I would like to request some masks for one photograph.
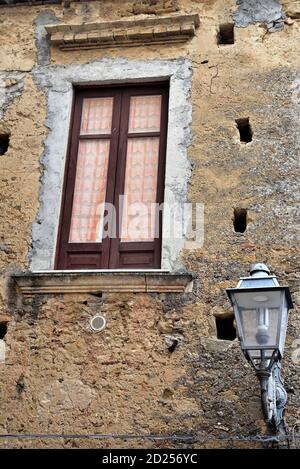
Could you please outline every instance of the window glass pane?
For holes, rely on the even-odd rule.
[[[135,96],[131,97],[130,102],[129,130],[129,133],[150,132],[160,132],[161,108],[161,95],[154,95],[152,96]]]
[[[76,173],[75,187],[73,201],[71,224],[69,242],[101,242],[102,238],[104,205],[106,193],[107,175],[110,144],[110,140],[86,140],[79,143],[78,157]]]
[[[155,234],[155,207],[157,188],[157,180],[159,149],[159,138],[155,137],[149,137],[145,138],[132,138],[128,140],[125,180],[121,237],[121,242],[153,241]]]
[[[87,98],[83,100],[83,104],[82,113],[80,134],[110,134],[111,132],[112,121],[113,105],[113,98],[107,97],[109,98]]]

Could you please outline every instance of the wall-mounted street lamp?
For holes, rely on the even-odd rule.
[[[236,287],[226,290],[234,309],[235,319],[241,347],[246,358],[252,365],[260,382],[262,406],[264,417],[274,432],[278,432],[283,421],[283,415],[287,398],[287,394],[282,384],[280,376],[281,360],[283,355],[288,318],[288,312],[293,306],[290,292],[288,286],[280,286],[276,277],[270,274],[268,267],[264,264],[256,264],[251,268],[250,277],[241,277]]]

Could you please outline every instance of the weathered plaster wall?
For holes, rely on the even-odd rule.
[[[0,121],[0,134],[10,134],[10,141],[8,150],[5,154],[0,156],[1,173],[0,190],[0,251],[1,287],[0,302],[2,310],[0,316],[6,313],[7,305],[3,304],[5,293],[4,279],[9,271],[15,268],[28,263],[28,253],[31,243],[32,222],[36,215],[38,208],[39,180],[41,168],[39,160],[43,147],[43,141],[46,135],[46,129],[44,125],[46,112],[44,95],[37,90],[31,75],[22,76],[15,72],[7,73],[5,75],[5,82],[10,85],[8,89],[15,88],[15,93],[8,92],[9,99],[4,98],[9,105],[3,108],[4,115]]]
[[[217,440],[222,437],[261,435],[267,432],[260,410],[258,385],[252,371],[242,357],[238,343],[217,340],[214,318],[231,312],[224,290],[247,272],[250,264],[256,261],[266,261],[282,282],[291,286],[296,307],[290,318],[283,372],[288,393],[287,422],[289,432],[299,429],[300,354],[299,227],[299,100],[300,66],[299,49],[300,25],[298,20],[273,34],[268,33],[262,16],[256,24],[251,8],[242,15],[249,26],[235,29],[235,45],[218,46],[216,38],[219,24],[233,22],[232,15],[240,15],[241,6],[232,0],[179,0],[171,7],[185,13],[199,12],[201,24],[193,40],[180,45],[65,52],[48,48],[42,25],[48,20],[68,23],[133,17],[142,2],[106,1],[83,4],[71,3],[70,9],[55,5],[0,9],[0,69],[3,80],[17,80],[17,84],[0,88],[1,111],[0,130],[11,133],[9,151],[0,157],[0,215],[0,263],[1,269],[0,322],[8,322],[8,331],[5,337],[5,362],[0,364],[0,433],[129,433],[137,435],[172,434],[197,435],[207,441],[194,441],[194,447],[254,447],[256,443]],[[41,157],[47,153],[55,118],[49,114],[49,99],[55,102],[55,86],[51,90],[41,85],[41,77],[55,77],[54,70],[61,70],[62,77],[88,63],[128,63],[136,60],[166,63],[173,60],[191,61],[193,71],[191,101],[193,139],[188,151],[192,172],[188,187],[187,199],[205,204],[205,242],[201,249],[187,242],[180,256],[181,265],[197,274],[194,293],[184,295],[106,294],[100,298],[90,295],[43,296],[22,302],[12,296],[12,289],[6,286],[11,271],[28,267],[32,243],[32,224],[38,220],[41,207],[39,197],[43,192],[45,162]],[[2,440],[0,447],[61,446],[67,447],[184,446],[184,442],[110,439],[98,441],[66,439],[58,440]],[[248,227],[244,234],[234,233],[232,220],[234,206],[248,208]],[[235,118],[249,117],[253,132],[253,142],[246,144],[240,143]],[[93,334],[88,326],[90,318],[99,310],[107,317],[107,329],[101,334]],[[299,2],[283,2],[285,12],[293,11],[295,19]],[[170,336],[179,338],[179,344],[172,353],[168,350]],[[69,111],[67,105],[58,117],[66,122]],[[170,2],[162,2],[156,7],[163,11]]]
[[[45,30],[44,26],[48,24],[56,24],[57,22],[56,16],[50,11],[43,11],[39,13],[34,22],[35,28],[35,34],[36,56],[36,61],[37,65],[43,65],[41,66],[49,65],[51,61],[51,53],[50,46],[47,35],[47,31]]]
[[[267,24],[273,21],[277,21],[282,18],[283,14],[282,7],[281,3],[277,0],[238,0],[237,5],[239,6],[238,10],[234,13],[233,17],[236,25],[240,27],[245,27],[255,23],[262,23]]]

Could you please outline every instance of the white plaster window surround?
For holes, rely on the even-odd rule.
[[[80,293],[78,294],[121,293],[191,293],[193,288],[193,281],[195,277],[192,273],[172,273],[159,271],[115,271],[109,270],[69,271],[57,271],[26,273],[17,273],[12,276],[14,283],[15,293],[19,293],[26,297],[33,297],[34,295]]]
[[[0,364],[3,363],[5,363],[6,353],[6,345],[4,340],[2,339],[0,339]]]
[[[187,155],[187,149],[191,142],[191,132],[190,127],[192,116],[192,112],[190,100],[192,72],[190,60],[183,58],[171,60],[155,60],[139,61],[124,59],[105,58],[82,65],[77,65],[45,67],[38,67],[32,72],[38,88],[48,93],[48,112],[45,124],[49,129],[49,133],[44,143],[44,150],[41,160],[43,171],[40,193],[40,208],[32,229],[32,249],[30,253],[30,271],[50,271],[54,269],[56,246],[66,157],[70,123],[73,93],[73,85],[106,84],[163,80],[170,79],[169,101],[168,132],[167,141],[164,202],[171,206],[176,203],[185,203],[187,199],[187,187],[191,170]],[[162,261],[161,270],[172,272],[182,270],[180,255],[185,243],[185,239],[168,239],[164,234],[168,230],[163,222],[162,247]]]

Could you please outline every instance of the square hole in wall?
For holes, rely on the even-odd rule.
[[[0,137],[0,155],[4,155],[7,151],[9,146],[9,135],[7,134],[1,134]]]
[[[227,45],[234,44],[234,24],[230,23],[225,23],[227,24],[220,24],[219,29],[217,37],[217,44],[220,45]]]
[[[246,231],[247,225],[247,210],[248,209],[236,207],[238,208],[234,208],[233,223],[234,227],[234,231],[239,233],[243,233]]]
[[[217,338],[220,339],[233,341],[236,337],[236,329],[234,323],[234,316],[224,318],[220,317],[215,317],[217,332]]]
[[[0,325],[0,340],[4,338],[7,332],[7,322],[1,322]]]
[[[242,118],[236,119],[237,128],[238,128],[240,136],[240,141],[243,143],[248,143],[252,141],[253,133],[250,123],[250,121],[249,117],[245,118]]]

